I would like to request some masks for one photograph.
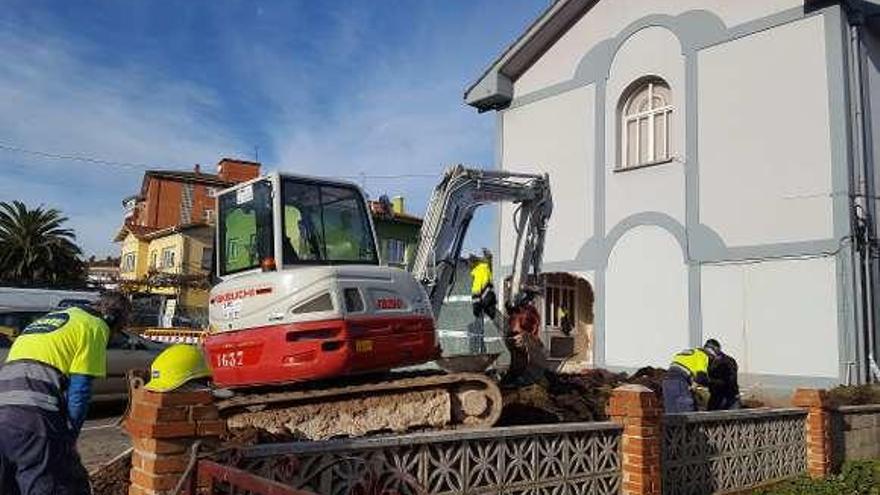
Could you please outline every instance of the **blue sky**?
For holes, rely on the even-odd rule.
[[[203,1],[177,2],[53,2],[15,0],[3,2],[0,25],[0,144],[51,153],[80,155],[159,168],[191,169],[195,162],[210,171],[222,155],[253,159],[256,147],[265,169],[320,175],[367,176],[363,184],[371,196],[405,194],[411,211],[422,214],[435,178],[377,179],[369,175],[440,173],[444,165],[460,162],[488,167],[494,165],[494,115],[480,115],[462,103],[462,91],[548,4],[550,0],[358,0],[261,2]],[[110,241],[122,219],[121,199],[138,191],[144,168],[115,166],[54,159],[0,149],[0,202],[16,199],[61,209],[70,219],[86,254],[116,254],[119,248]],[[491,212],[480,213],[470,235],[468,246],[492,245]]]

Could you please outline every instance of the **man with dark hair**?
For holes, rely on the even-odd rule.
[[[25,327],[10,349],[6,363],[0,369],[0,493],[28,495],[87,495],[91,493],[87,474],[76,451],[76,440],[85,418],[91,395],[92,379],[106,375],[106,348],[111,335],[122,330],[127,323],[130,311],[129,301],[121,293],[107,292],[91,307],[72,307],[50,313]]]
[[[709,338],[703,346],[715,355],[708,368],[708,387],[710,393],[707,410],[719,410],[736,409],[740,407],[738,380],[738,365],[735,359],[723,352],[720,343],[715,339]]]

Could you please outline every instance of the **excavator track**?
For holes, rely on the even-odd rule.
[[[311,387],[298,390],[256,392],[240,390],[235,396],[218,402],[217,406],[231,428],[253,428],[266,431],[272,434],[318,440],[336,437],[355,437],[377,432],[400,432],[413,429],[438,429],[491,427],[501,415],[502,397],[497,383],[486,375],[475,373],[452,373],[448,374],[399,374],[349,385],[324,388]]]

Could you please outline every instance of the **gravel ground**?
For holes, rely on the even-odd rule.
[[[78,451],[87,470],[91,471],[109,461],[130,447],[130,442],[126,433],[118,426],[114,425],[124,411],[124,404],[111,404],[103,405],[99,404],[91,408],[88,418],[79,437],[78,446]]]

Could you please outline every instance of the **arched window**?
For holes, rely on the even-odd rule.
[[[661,79],[651,78],[638,83],[626,93],[624,102],[620,107],[621,136],[620,143],[620,154],[621,158],[619,168],[628,168],[662,162],[670,159],[670,137],[669,132],[673,108],[669,86]]]

